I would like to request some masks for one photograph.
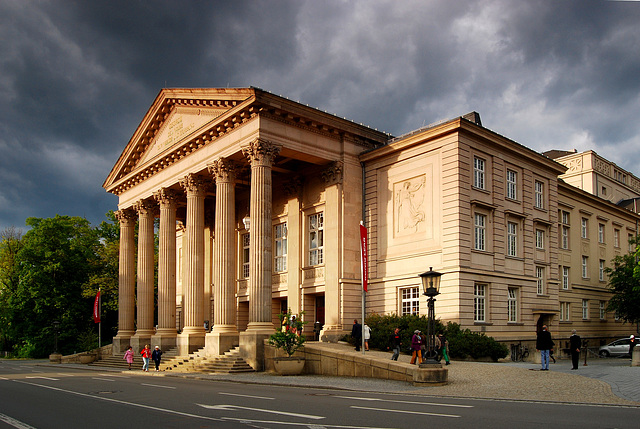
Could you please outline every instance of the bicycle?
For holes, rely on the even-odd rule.
[[[511,344],[511,360],[515,362],[521,362],[525,360],[529,357],[529,351],[527,347],[522,345],[522,341],[517,344]]]

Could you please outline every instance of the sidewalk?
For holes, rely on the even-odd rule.
[[[539,371],[540,364],[507,362],[487,363],[463,361],[453,361],[449,367],[449,384],[444,386],[416,387],[404,382],[366,378],[317,376],[313,375],[291,376],[284,377],[268,373],[228,374],[187,373],[122,371],[127,374],[154,376],[172,376],[211,380],[307,387],[314,388],[329,388],[359,391],[412,394],[424,396],[436,396],[531,401],[640,406],[640,367],[631,367],[628,359],[607,358],[588,361],[588,366],[581,365],[578,371],[571,371],[571,361],[560,360],[550,366],[550,371]],[[391,353],[369,350],[364,356],[371,359],[390,359]],[[323,343],[323,346],[349,353],[353,352],[353,348],[344,344]],[[98,370],[107,369],[77,364],[63,365]],[[409,362],[411,356],[401,355],[399,360]]]

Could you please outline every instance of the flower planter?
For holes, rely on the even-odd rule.
[[[83,364],[88,364],[95,361],[96,360],[96,356],[94,355],[80,355],[79,358],[80,363]]]
[[[292,357],[282,357],[280,358],[274,358],[274,367],[277,374],[282,375],[297,375],[301,374],[304,368],[305,360],[304,358]]]

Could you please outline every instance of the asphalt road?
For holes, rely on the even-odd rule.
[[[170,377],[157,377],[141,373],[122,373],[76,370],[72,368],[36,366],[29,362],[0,360],[0,428],[38,429],[69,427],[103,428],[120,427],[189,428],[213,427],[218,428],[417,428],[429,426],[455,428],[545,427],[580,428],[640,428],[640,414],[637,407],[575,405],[516,401],[447,398],[323,389],[261,385]]]

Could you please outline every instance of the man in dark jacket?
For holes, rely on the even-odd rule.
[[[160,366],[161,360],[162,352],[159,346],[155,346],[155,348],[153,352],[151,357],[155,364],[155,370],[158,371]]]
[[[569,339],[569,345],[572,361],[572,370],[578,370],[578,365],[580,353],[581,340],[580,336],[576,334],[576,329],[572,329],[572,334]]]
[[[547,330],[547,326],[543,325],[541,331],[537,334],[536,349],[540,351],[541,359],[542,371],[548,371],[549,367],[549,357],[550,351],[553,347],[555,343],[552,340],[550,332]]]
[[[395,328],[394,333],[390,336],[389,340],[390,346],[393,350],[393,354],[391,358],[391,360],[396,360],[397,362],[400,353],[401,343],[400,329],[399,328]]]
[[[351,335],[354,339],[356,343],[355,351],[360,351],[360,348],[362,340],[362,327],[363,326],[358,323],[357,319],[354,319],[354,323],[352,329]]]

